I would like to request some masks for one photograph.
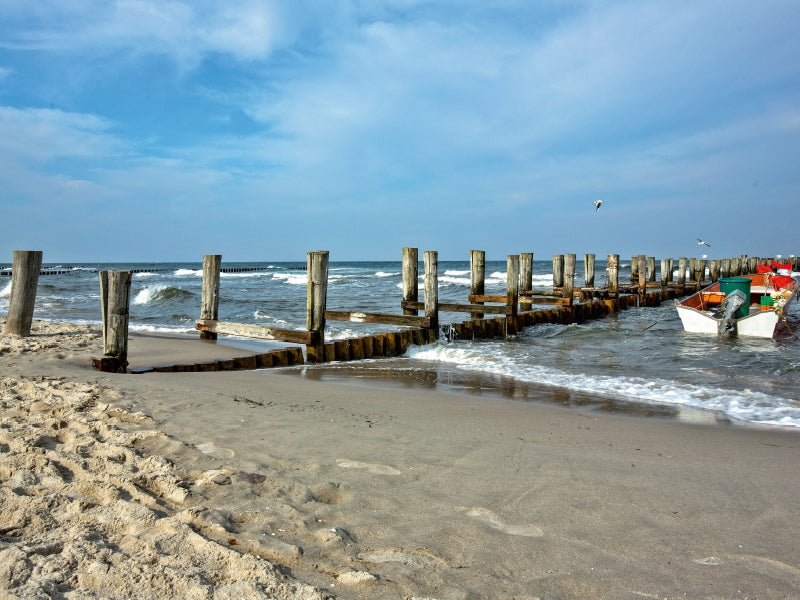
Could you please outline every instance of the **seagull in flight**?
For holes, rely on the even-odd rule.
[[[700,238],[697,238],[698,242],[698,245],[704,245],[708,247],[710,247],[710,244]]]
[[[603,201],[601,200],[596,200],[592,202],[595,205],[596,211],[597,212],[601,206]]]

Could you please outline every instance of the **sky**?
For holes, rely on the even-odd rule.
[[[304,260],[310,250],[330,250],[330,260],[400,260],[403,246],[439,251],[439,260],[467,260],[471,249],[485,250],[488,261],[525,251],[544,261],[560,253],[719,258],[800,254],[800,34],[800,3],[795,0],[649,1],[487,0],[263,0],[0,0],[0,262],[10,262],[13,250],[43,250],[44,262],[201,261],[203,254],[221,254],[224,261]]]

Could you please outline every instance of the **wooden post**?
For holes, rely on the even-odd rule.
[[[669,278],[670,274],[669,265],[669,259],[661,259],[660,275],[660,279],[661,287],[665,290],[668,286]]]
[[[438,339],[438,331],[439,327],[438,316],[438,251],[424,251],[424,269],[425,273],[424,292],[425,316],[430,318],[430,329],[436,332]]]
[[[470,250],[470,257],[471,272],[470,295],[485,295],[485,251],[479,250]],[[475,313],[473,318],[480,319],[484,317],[484,313]],[[482,301],[476,304],[483,304]]]
[[[519,255],[520,263],[520,293],[531,292],[533,287],[532,283],[533,271],[533,261],[534,253],[522,253]]]
[[[109,284],[108,279],[108,271],[104,270],[99,271],[100,294],[101,302],[101,308],[102,330],[103,340],[105,340],[107,336],[108,310],[108,297],[109,293],[108,288]]]
[[[419,286],[418,277],[418,248],[404,247],[402,250],[402,279],[403,301],[410,301],[417,302]],[[418,311],[414,309],[403,308],[403,315],[418,315]]]
[[[638,278],[638,292],[641,300],[644,298],[646,291],[646,255],[638,255],[636,259]]]
[[[95,368],[104,372],[126,373],[128,364],[127,357],[130,293],[132,271],[100,271],[99,276],[101,291],[101,311],[103,315],[103,358],[93,359]]]
[[[584,254],[584,276],[585,286],[593,288],[595,285],[595,254]]]
[[[719,280],[720,265],[719,261],[715,259],[709,260],[709,278],[711,282],[715,282]]]
[[[648,281],[651,282],[656,282],[656,270],[655,268],[656,264],[655,257],[647,257],[647,261]]]
[[[564,257],[563,277],[562,296],[563,298],[567,299],[567,304],[571,306],[573,301],[574,279],[575,274],[576,256],[575,254],[565,254]]]
[[[608,293],[611,298],[617,298],[619,289],[618,269],[619,261],[619,254],[607,254],[607,264],[606,268],[608,281]]]
[[[681,288],[685,287],[686,280],[687,264],[687,257],[679,257],[678,281],[677,282],[679,287]]]
[[[37,290],[38,280],[41,271],[42,257],[42,251],[13,251],[11,292],[6,325],[3,333],[17,335],[25,337],[30,335]]]
[[[506,335],[514,335],[518,332],[517,321],[519,296],[520,276],[520,255],[507,255],[507,304],[511,307],[512,313],[506,317]]]
[[[732,257],[731,260],[731,272],[732,276],[736,276],[740,275],[742,271],[741,267],[740,258],[738,257]]]
[[[698,258],[689,258],[689,265],[690,281],[693,282],[697,281],[697,266]]]
[[[553,255],[553,288],[559,288],[563,287],[564,283],[564,255]]]
[[[329,251],[313,251],[307,253],[307,307],[306,328],[311,334],[311,340],[307,347],[307,361],[312,362],[324,362],[324,342],[325,314],[327,297],[328,267]]]
[[[219,295],[220,283],[221,261],[221,255],[203,255],[202,276],[201,319],[214,320],[218,320]],[[217,340],[217,332],[200,331],[200,339]]]
[[[698,283],[699,286],[705,279],[706,263],[706,259],[697,259],[695,265],[695,279]]]
[[[731,277],[731,262],[729,258],[722,258],[721,261],[721,277]]]
[[[638,255],[634,255],[631,260],[631,283],[633,284],[638,282],[639,278],[639,270]]]

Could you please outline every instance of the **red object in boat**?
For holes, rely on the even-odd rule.
[[[767,273],[772,272],[772,268],[769,265],[759,264],[757,266],[757,272],[760,273]]]
[[[791,276],[778,275],[771,277],[771,281],[775,290],[779,290],[787,285],[791,282],[792,278]]]
[[[774,260],[772,260],[771,263],[772,268],[777,269],[783,269],[791,271],[793,266],[791,262],[790,263],[782,264],[778,263]]]

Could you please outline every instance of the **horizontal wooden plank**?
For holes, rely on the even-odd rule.
[[[409,315],[395,315],[375,313],[369,313],[349,311],[326,311],[325,316],[327,320],[385,324],[407,326],[426,327],[430,327],[430,317]]]
[[[512,313],[512,308],[508,306],[485,305],[473,304],[439,303],[438,310],[444,312],[464,312],[474,314],[497,314],[506,315]],[[409,301],[401,301],[401,308],[417,309],[419,310],[424,308],[424,303]]]
[[[219,334],[281,341],[300,344],[307,344],[311,343],[312,335],[310,331],[301,331],[281,329],[249,324],[234,323],[200,319],[196,321],[196,329]]]
[[[445,312],[464,312],[474,314],[479,314],[483,313],[488,314],[494,314],[507,315],[512,314],[512,307],[508,306],[469,304],[439,303],[439,310]]]
[[[507,296],[493,295],[489,295],[471,294],[467,297],[470,303],[491,302],[496,303],[501,303],[505,304],[508,300]]]

